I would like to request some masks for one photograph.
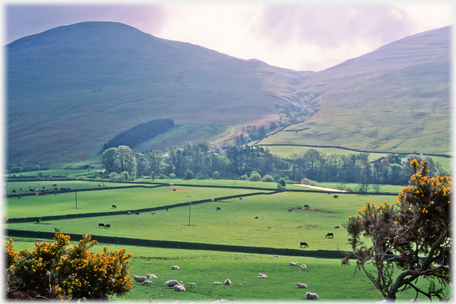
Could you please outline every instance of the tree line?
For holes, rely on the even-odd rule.
[[[160,134],[165,132],[176,125],[172,119],[158,119],[143,123],[142,123],[131,128],[118,134],[111,139],[103,145],[103,151],[113,147],[117,147],[123,145],[133,147],[154,137]]]
[[[311,148],[301,156],[296,156],[292,158],[284,158],[271,154],[267,148],[255,146],[240,146],[234,145],[227,147],[225,151],[212,151],[209,143],[199,143],[193,144],[187,143],[183,147],[171,146],[165,152],[153,150],[142,153],[134,151],[127,146],[120,146],[116,148],[110,148],[102,153],[101,162],[107,172],[117,174],[117,178],[134,178],[142,176],[151,176],[151,178],[195,178],[200,179],[215,178],[238,179],[249,179],[254,172],[262,177],[269,176],[276,180],[283,178],[297,182],[321,181],[359,184],[360,189],[351,189],[362,192],[367,191],[368,187],[377,187],[382,184],[405,185],[413,173],[410,167],[406,165],[414,158],[421,162],[422,157],[415,155],[409,155],[403,163],[397,154],[390,154],[375,161],[369,161],[369,153],[354,153],[346,155],[335,154],[327,155]],[[431,168],[430,175],[445,174],[439,164],[434,162],[432,158],[425,158]]]

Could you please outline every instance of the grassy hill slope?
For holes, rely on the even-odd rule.
[[[256,60],[241,60],[191,44],[160,39],[123,24],[107,22],[86,22],[57,28],[17,40],[7,45],[7,154],[9,163],[34,163],[54,167],[65,164],[97,162],[103,144],[115,135],[140,123],[161,118],[172,118],[177,125],[174,129],[136,147],[140,151],[151,149],[164,149],[171,145],[181,145],[184,141],[223,143],[247,125],[261,125],[293,112],[300,112],[301,125],[294,125],[293,129],[310,128],[299,132],[280,132],[260,143],[290,143],[334,145],[369,150],[397,150],[410,149],[428,153],[449,152],[450,116],[449,77],[449,27],[409,37],[321,72],[299,72],[273,67]]]
[[[280,132],[261,142],[261,144],[294,143],[335,146],[376,151],[437,153],[449,154],[451,150],[450,138],[451,134],[450,114],[451,110],[450,91],[450,50],[449,45],[450,27],[446,27],[402,39],[363,56],[345,62],[339,65],[313,75],[300,83],[300,91],[319,96],[313,101],[319,103],[321,110],[307,121],[288,127],[293,130],[308,129],[296,132]]]

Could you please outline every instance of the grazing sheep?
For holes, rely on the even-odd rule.
[[[223,284],[226,285],[231,285],[232,283],[230,279],[226,279]]]
[[[146,278],[152,278],[156,279],[158,277],[156,275],[152,274],[146,274]]]
[[[290,262],[290,266],[297,266],[298,262]]]
[[[138,276],[134,275],[133,278],[136,282],[141,283],[145,281],[146,279],[146,277],[144,276]]]
[[[307,288],[307,285],[302,283],[297,282],[299,283],[297,283],[298,288]]]
[[[215,282],[212,284],[217,285],[222,285],[222,282]]]
[[[259,273],[258,276],[259,279],[263,278],[267,278],[267,275],[265,274]]]
[[[146,285],[150,286],[154,283],[151,281],[147,280],[143,282],[142,281],[142,285]]]
[[[180,270],[179,266],[172,266],[172,270]]]
[[[178,281],[176,280],[169,280],[165,282],[165,285],[169,287],[173,287],[173,286],[178,284]]]
[[[189,285],[193,288],[197,287],[196,286],[196,283],[189,283]]]
[[[315,293],[307,292],[306,295],[306,299],[311,300],[317,300],[319,299],[317,294]]]
[[[177,285],[173,285],[175,286],[173,287],[175,291],[184,291],[184,292],[186,291],[184,285],[179,284],[175,284]]]
[[[306,264],[302,264],[300,267],[303,269],[307,269]]]

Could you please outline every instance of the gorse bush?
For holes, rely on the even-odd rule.
[[[113,295],[122,296],[129,292],[132,288],[131,279],[128,275],[129,271],[129,259],[132,254],[126,254],[126,248],[116,251],[108,251],[106,246],[101,254],[88,251],[99,242],[90,239],[90,235],[85,235],[77,244],[69,248],[65,247],[70,244],[70,237],[56,231],[54,238],[55,242],[36,242],[33,250],[24,249],[19,252],[15,252],[12,245],[13,240],[3,241],[7,257],[6,280],[6,297],[10,299],[14,298],[33,299],[43,298],[48,299],[72,300],[83,299],[107,299]]]

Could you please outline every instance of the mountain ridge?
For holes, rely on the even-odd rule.
[[[310,128],[305,132],[281,132],[264,141],[273,143],[298,142],[337,144],[344,142],[356,148],[385,149],[392,150],[407,147],[399,142],[407,140],[418,146],[419,137],[442,133],[437,142],[423,146],[423,152],[433,153],[433,147],[450,153],[449,82],[449,27],[410,36],[384,46],[372,52],[320,72],[296,71],[270,66],[258,60],[242,60],[192,44],[161,39],[124,24],[109,22],[89,22],[55,28],[42,33],[22,38],[7,45],[7,69],[8,163],[26,162],[53,165],[96,161],[101,146],[116,134],[144,122],[165,117],[173,119],[178,127],[138,147],[138,149],[162,149],[188,141],[192,142],[205,141],[222,144],[240,132],[243,126],[266,124],[281,118],[302,120],[302,128]],[[387,125],[397,120],[396,116],[388,118],[388,112],[418,105],[417,113],[424,112],[428,122],[440,121],[435,127],[424,126],[426,131],[412,136],[418,130],[411,114],[395,129],[378,125],[377,135],[372,141],[369,136],[376,129],[364,118],[359,120],[358,129],[349,127],[354,121],[348,117],[376,117],[370,109],[378,107],[374,101],[382,103],[383,112],[375,115],[387,117]],[[385,49],[409,59],[400,66],[383,58]],[[434,50],[427,49],[435,58],[419,53],[433,43],[437,46]],[[409,46],[413,55],[404,56],[400,45]],[[378,56],[378,69],[373,69],[372,56]],[[406,127],[404,134],[393,134]],[[418,80],[421,86],[413,85]]]

